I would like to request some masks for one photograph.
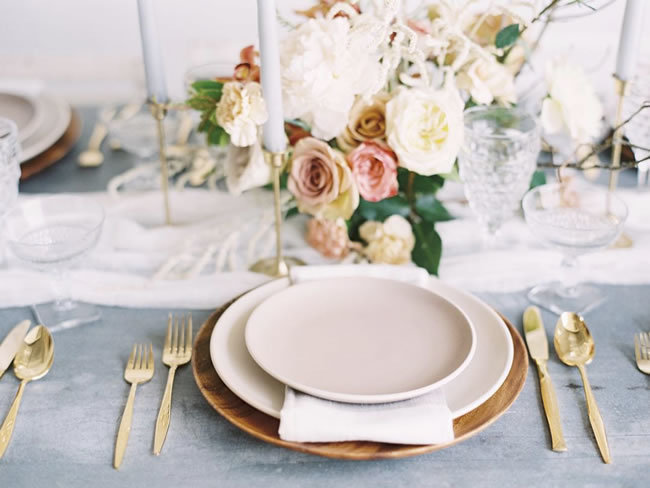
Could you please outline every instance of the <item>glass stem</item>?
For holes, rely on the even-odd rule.
[[[579,263],[576,256],[567,254],[563,258],[561,264],[561,269],[562,273],[561,280],[562,288],[559,292],[564,296],[569,297],[576,296],[578,291],[577,287],[580,282],[579,269]]]
[[[54,302],[53,307],[58,311],[66,311],[74,308],[74,302],[71,297],[68,281],[69,273],[67,270],[60,268],[53,269],[54,280],[53,284],[54,298]]]

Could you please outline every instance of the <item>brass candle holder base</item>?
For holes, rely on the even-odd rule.
[[[283,257],[281,229],[282,225],[282,217],[280,195],[280,175],[284,166],[285,152],[271,152],[265,151],[265,158],[267,163],[271,165],[273,189],[274,193],[275,227],[276,239],[276,256],[271,258],[265,258],[258,261],[250,267],[251,271],[260,273],[274,277],[283,277],[288,275],[290,266],[306,264],[302,260],[290,257]]]
[[[153,116],[156,121],[159,146],[159,156],[161,168],[161,187],[163,195],[163,200],[165,225],[172,225],[169,198],[169,180],[168,167],[166,155],[166,147],[164,127],[164,119],[167,115],[168,105],[164,103],[158,103],[154,96],[148,102]]]

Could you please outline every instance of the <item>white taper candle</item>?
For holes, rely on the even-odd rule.
[[[615,75],[621,80],[628,81],[633,77],[636,66],[641,37],[644,16],[647,0],[627,0],[619,42]]]
[[[259,41],[261,56],[261,80],[263,93],[269,116],[263,128],[263,141],[265,149],[272,152],[283,152],[286,147],[286,138],[284,129],[279,44],[275,4],[275,0],[257,0]]]
[[[168,99],[161,48],[157,32],[154,4],[154,0],[137,0],[143,57],[144,62],[148,97],[155,98],[158,103],[166,103]]]

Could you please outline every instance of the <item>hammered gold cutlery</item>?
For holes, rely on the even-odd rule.
[[[524,333],[529,351],[531,356],[536,363],[539,377],[542,400],[551,435],[552,443],[552,449],[555,451],[566,451],[567,449],[562,430],[560,419],[558,403],[555,391],[547,367],[547,361],[549,356],[548,349],[548,342],[540,311],[537,307],[531,306],[526,309],[523,317]]]
[[[176,368],[190,362],[192,351],[192,319],[191,314],[187,317],[173,319],[170,313],[168,323],[162,358],[163,363],[169,367],[168,377],[156,423],[153,454],[159,455],[161,451],[166,438],[170,423],[171,411],[171,402],[173,385]]]
[[[650,333],[646,332],[638,332],[634,338],[636,363],[640,371],[647,374],[650,374]]]
[[[135,344],[128,360],[124,375],[125,380],[132,385],[131,386],[120,424],[116,441],[113,466],[118,470],[123,460],[131,428],[134,401],[137,385],[143,383],[147,382],[152,379],[154,372],[154,359],[152,345],[150,344],[147,352],[146,346],[141,344]]]
[[[564,312],[559,318],[555,328],[554,343],[557,354],[561,361],[570,366],[576,366],[580,373],[584,386],[589,419],[604,463],[612,463],[604,424],[588,380],[585,367],[593,359],[595,352],[595,347],[593,339],[582,317],[576,313]]]
[[[12,362],[16,354],[24,342],[24,339],[31,324],[30,320],[24,320],[18,324],[9,332],[0,345],[0,378],[1,378]]]
[[[14,400],[0,429],[0,458],[2,458],[9,444],[13,431],[18,411],[24,390],[28,382],[42,378],[52,367],[54,355],[54,346],[52,337],[47,328],[42,325],[38,325],[29,331],[14,358],[14,373],[21,382]]]

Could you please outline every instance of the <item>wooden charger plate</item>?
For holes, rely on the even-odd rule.
[[[528,357],[522,338],[509,321],[502,316],[511,334],[514,346],[514,353],[512,367],[502,386],[484,403],[475,409],[454,420],[455,439],[449,443],[432,445],[403,445],[362,441],[354,441],[331,443],[301,443],[285,441],[278,437],[279,420],[261,412],[246,403],[234,394],[220,379],[213,366],[210,356],[210,338],[216,322],[233,301],[213,313],[201,327],[195,339],[192,363],[194,378],[202,394],[212,407],[235,426],[264,441],[297,451],[332,458],[355,460],[365,460],[409,457],[439,450],[459,443],[485,429],[508,410],[523,388],[528,370]]]

